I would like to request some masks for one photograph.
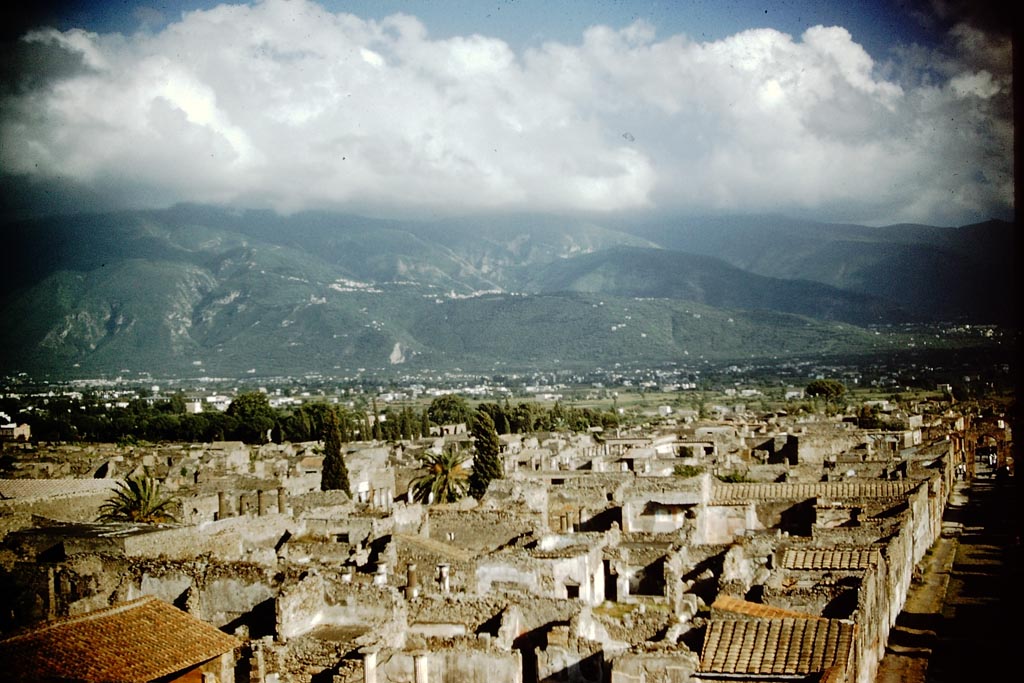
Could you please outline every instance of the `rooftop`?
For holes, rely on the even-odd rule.
[[[79,616],[53,622],[0,642],[0,664],[6,680],[27,681],[52,680],[105,681],[148,681],[193,667],[230,651],[242,644],[239,640],[155,597],[145,597]]]

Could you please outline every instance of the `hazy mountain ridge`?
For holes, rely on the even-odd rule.
[[[886,323],[915,320],[918,316],[875,297],[852,293],[806,280],[785,280],[758,275],[737,268],[718,258],[661,249],[646,249],[630,247],[617,247],[597,253],[580,256],[565,263],[555,263],[539,269],[532,280],[536,291],[568,291],[609,294],[626,297],[652,297],[690,301],[724,309],[769,310],[807,316],[829,321],[836,320],[859,324]]]
[[[697,247],[729,251],[730,258],[681,252],[686,234],[636,234],[583,221],[548,216],[476,217],[445,221],[389,221],[313,212],[284,217],[263,211],[236,212],[207,207],[181,206],[165,210],[41,220],[5,226],[11,266],[4,270],[0,312],[8,322],[0,333],[4,372],[26,369],[73,373],[137,371],[289,374],[405,364],[433,367],[600,363],[642,359],[657,362],[688,357],[724,358],[879,348],[884,340],[850,324],[890,323],[971,310],[973,291],[991,284],[961,283],[949,273],[1005,255],[970,254],[962,235],[993,250],[1001,247],[1009,233],[1004,226],[984,224],[958,230],[911,225],[890,239],[876,239],[878,229],[852,226],[845,240],[839,226],[828,226],[817,239],[812,224],[747,226],[745,242],[728,247],[738,233],[725,226],[717,236],[699,236]],[[821,283],[826,277],[853,284],[849,289]],[[788,277],[772,277],[756,272],[770,267]],[[774,251],[756,252],[764,242],[775,242]],[[915,269],[898,270],[905,262],[924,264]],[[846,272],[835,265],[850,257]],[[735,265],[747,258],[750,272]]]
[[[877,227],[829,224],[770,216],[749,216],[675,220],[631,226],[638,233],[666,248],[717,257],[737,267],[756,274],[785,279],[807,279],[850,291],[884,299],[927,318],[1004,322],[1015,320],[1016,312],[1005,296],[1017,287],[1013,276],[1016,253],[1013,223],[995,220],[954,228],[906,224]]]

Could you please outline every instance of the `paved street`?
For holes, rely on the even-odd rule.
[[[1004,675],[1016,670],[1014,647],[1020,640],[1021,629],[1019,619],[1021,604],[1019,522],[1019,487],[1016,479],[1001,481],[989,476],[978,476],[970,485],[958,484],[945,517],[943,536],[932,549],[925,561],[922,581],[914,581],[905,606],[890,636],[886,654],[879,669],[876,683],[940,683],[977,680]]]

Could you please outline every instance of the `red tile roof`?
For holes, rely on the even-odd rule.
[[[786,569],[797,570],[866,570],[876,565],[880,557],[880,552],[876,548],[866,547],[862,548],[826,548],[788,549],[784,552],[781,565]]]
[[[239,640],[163,601],[149,596],[80,616],[56,621],[0,642],[0,668],[6,681],[68,680],[95,682],[144,682],[184,670],[213,659],[242,645]]]
[[[710,620],[706,633],[700,659],[699,674],[727,674],[751,676],[780,675],[803,675],[824,671],[835,665],[843,667],[849,659],[854,635],[854,625],[845,621],[783,618],[778,619],[728,620]]]
[[[904,498],[922,482],[908,481],[877,481],[852,480],[837,482],[777,483],[715,483],[712,487],[711,498],[713,504],[734,504],[762,500],[795,500],[815,498],[841,499],[846,498]]]

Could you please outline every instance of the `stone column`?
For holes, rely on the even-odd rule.
[[[372,649],[363,650],[363,683],[377,683],[377,651]]]
[[[263,516],[267,514],[268,503],[267,502],[267,497],[263,490],[258,490],[257,495],[257,507],[259,516]]]
[[[287,492],[284,487],[280,487],[277,491],[277,496],[278,514],[286,514],[287,510]]]
[[[228,507],[227,494],[221,490],[218,494],[218,520],[226,519],[231,514]]]
[[[446,564],[438,564],[438,579],[442,593],[450,593],[450,565]]]
[[[429,683],[429,653],[425,652],[419,652],[413,655],[414,661],[415,683]]]
[[[406,598],[410,599],[418,597],[419,591],[417,568],[416,564],[412,563],[407,565],[407,575]]]

